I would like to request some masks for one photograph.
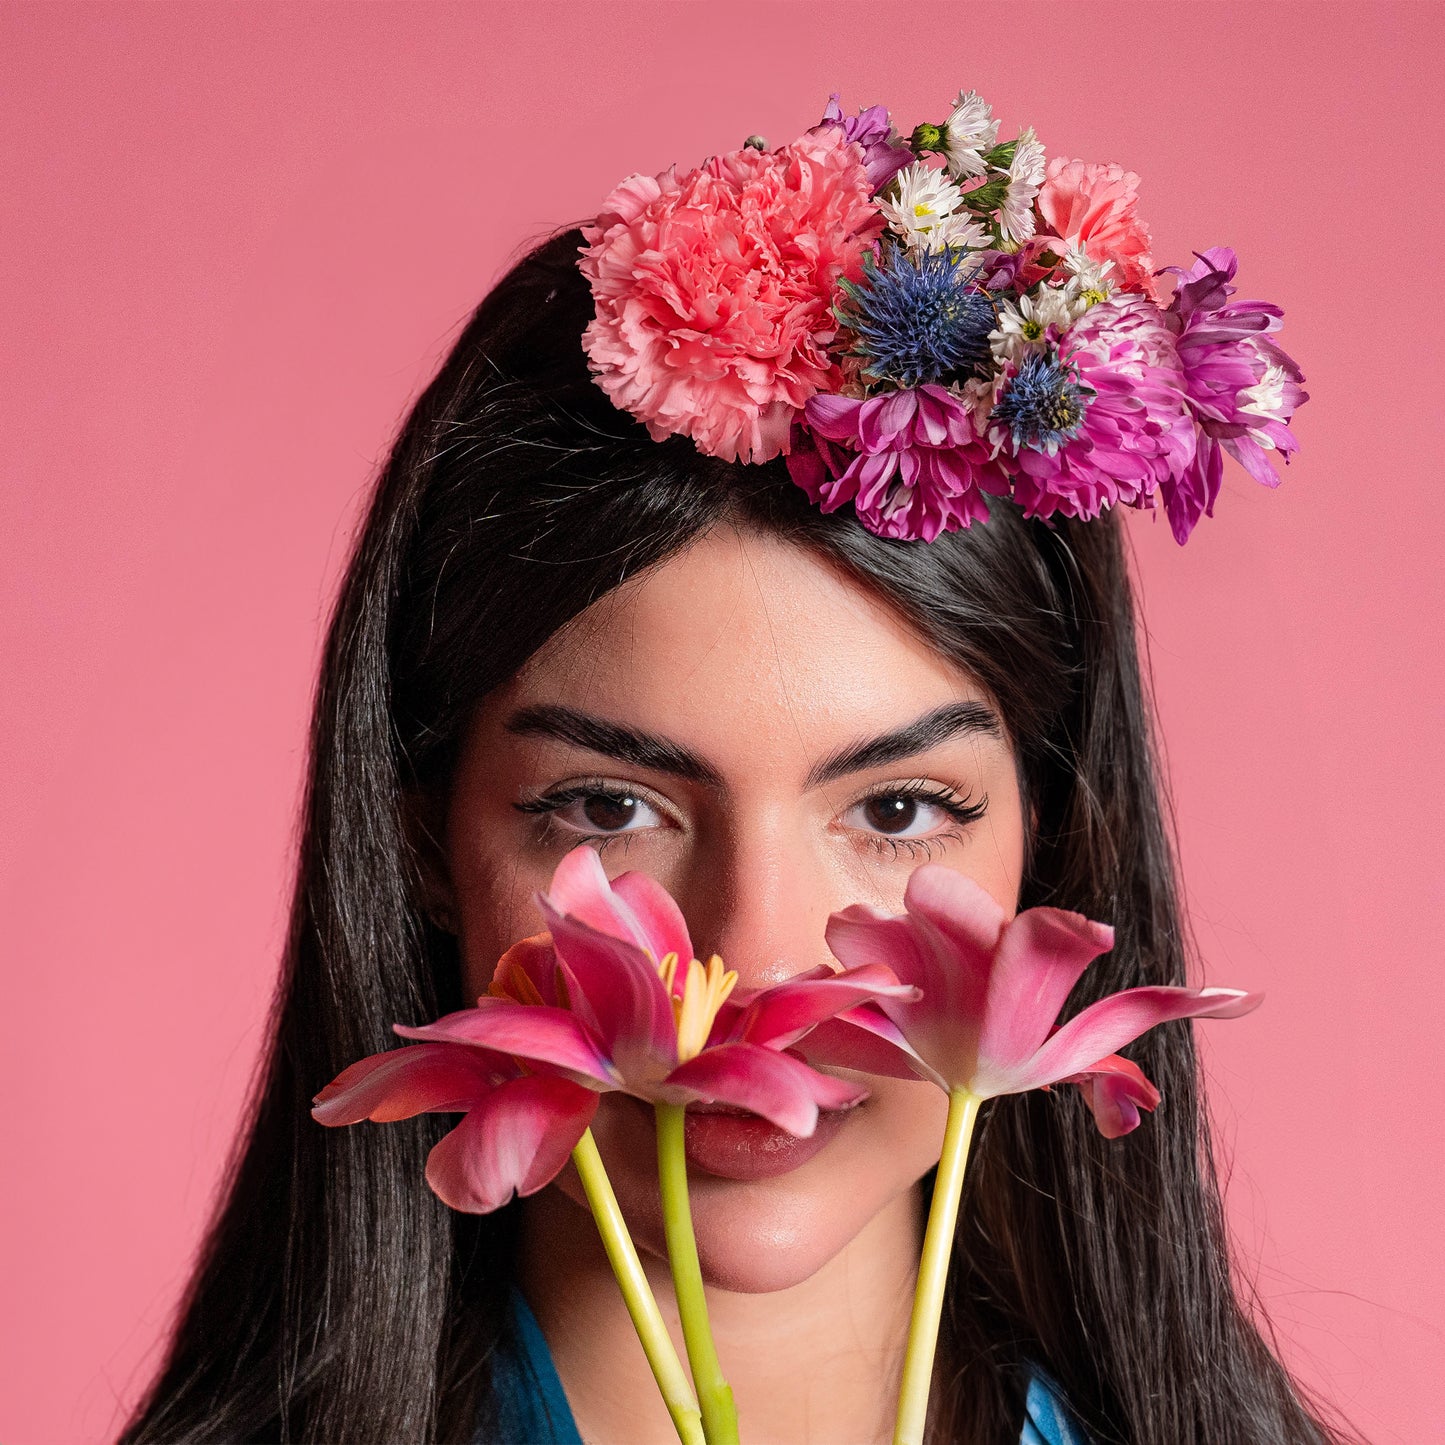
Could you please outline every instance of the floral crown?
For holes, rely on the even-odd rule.
[[[1297,450],[1288,422],[1306,397],[1298,365],[1270,338],[1283,322],[1278,306],[1232,299],[1236,254],[1222,247],[1198,253],[1193,267],[1154,269],[1149,231],[1137,213],[1138,176],[1115,165],[1048,159],[1031,128],[1002,144],[989,106],[974,92],[961,93],[946,123],[920,125],[903,142],[881,105],[845,117],[835,94],[817,127],[774,151],[759,136],[689,172],[627,177],[585,231],[580,263],[597,306],[582,342],[596,380],[617,406],[643,421],[654,438],[687,435],[704,454],[748,463],[786,456],[791,477],[827,512],[851,502],[862,525],[884,537],[928,539],[987,517],[986,495],[1011,496],[1028,517],[1093,517],[1115,504],[1164,509],[1181,544],[1217,498],[1226,450],[1265,486],[1279,482],[1266,453]],[[1158,277],[1176,277],[1166,305]]]

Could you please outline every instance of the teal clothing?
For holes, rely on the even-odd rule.
[[[512,1324],[518,1351],[502,1356],[493,1379],[500,1409],[497,1437],[473,1445],[583,1445],[546,1342],[536,1318],[519,1291],[513,1290],[511,1298]],[[1087,1439],[1070,1417],[1061,1400],[1042,1375],[1035,1373],[1030,1381],[1026,1401],[1026,1417],[1019,1445],[1088,1445]]]

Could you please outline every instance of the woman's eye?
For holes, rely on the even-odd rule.
[[[932,832],[957,819],[957,813],[946,810],[941,803],[906,793],[881,793],[869,797],[854,805],[845,816],[845,822],[850,826],[892,837],[914,837]]]
[[[549,819],[582,833],[592,835],[631,832],[664,825],[665,821],[656,808],[632,792],[590,790],[566,796],[552,796],[527,807],[527,811],[545,812]]]
[[[983,815],[987,800],[975,802],[943,792],[930,792],[917,788],[898,788],[887,792],[875,793],[854,804],[844,815],[844,825],[887,840],[906,840],[910,838],[957,837],[959,825],[966,824]]]
[[[598,793],[589,796],[575,804],[580,810],[585,825],[605,832],[620,831],[632,826],[652,826],[661,821],[656,812],[634,795]]]

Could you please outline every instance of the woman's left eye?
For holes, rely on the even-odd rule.
[[[844,825],[870,835],[881,844],[906,843],[927,838],[957,836],[957,826],[974,821],[983,814],[988,800],[974,802],[945,790],[908,786],[879,791],[853,804],[843,815]]]

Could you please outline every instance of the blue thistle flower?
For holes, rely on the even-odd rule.
[[[972,284],[978,270],[964,268],[965,252],[950,249],[912,259],[901,246],[887,246],[880,263],[871,252],[865,255],[863,281],[840,283],[848,299],[834,311],[840,322],[857,337],[851,353],[867,359],[867,373],[876,380],[888,379],[908,388],[949,378],[983,373],[990,364],[989,334],[997,324],[994,305],[984,290]]]
[[[1026,355],[990,415],[1010,428],[1015,451],[1027,446],[1053,455],[1062,443],[1076,437],[1082,428],[1089,402],[1096,394],[1093,389],[1079,381],[1074,370],[1052,353]]]

